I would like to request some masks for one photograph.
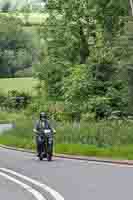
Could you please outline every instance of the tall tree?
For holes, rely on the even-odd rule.
[[[34,62],[36,58],[37,53],[32,37],[33,39],[33,34],[23,29],[20,24],[20,21],[14,17],[7,17],[1,16],[0,23],[0,76],[2,76],[13,77],[18,70],[22,70],[25,68],[31,67]]]
[[[45,10],[49,15],[45,23],[45,27],[43,31],[43,38],[45,41],[46,49],[44,57],[43,67],[41,68],[42,76],[47,82],[49,93],[57,96],[62,95],[61,89],[63,85],[63,78],[69,75],[71,68],[76,65],[83,64],[87,64],[90,58],[94,52],[100,56],[99,51],[100,48],[106,49],[106,42],[110,41],[110,43],[112,42],[114,37],[120,32],[122,25],[120,15],[125,15],[127,11],[125,2],[121,0],[117,1],[111,0],[110,1],[104,0],[99,1],[97,0],[92,1],[84,0],[77,0],[79,1],[71,0],[66,1],[62,0],[49,0],[47,5],[47,9]],[[98,59],[94,61],[98,63]]]
[[[133,16],[133,1],[131,0],[129,0],[129,15]]]
[[[128,69],[128,103],[129,113],[133,113],[133,55],[132,57],[133,53],[133,47],[132,49],[133,41],[133,36],[132,38],[133,32],[133,23],[132,19],[133,13],[133,1],[131,0],[129,0],[129,14],[127,26],[127,35],[128,45],[127,50],[128,48],[127,53],[128,51],[127,55],[128,61],[127,59]]]

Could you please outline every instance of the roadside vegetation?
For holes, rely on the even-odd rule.
[[[47,5],[42,10],[37,12],[38,18],[34,16],[29,8],[25,8],[18,17],[8,11],[8,9],[1,13],[0,26],[3,31],[0,34],[0,78],[0,88],[1,92],[0,97],[0,121],[14,121],[17,127],[7,132],[0,136],[0,143],[23,148],[35,149],[32,130],[35,120],[41,110],[45,111],[56,125],[57,133],[55,141],[55,152],[60,153],[66,153],[93,156],[101,156],[133,159],[133,135],[132,137],[133,123],[132,119],[133,111],[133,64],[132,32],[133,22],[131,18],[127,16],[131,13],[127,1],[123,0],[116,1],[112,0],[108,1],[104,0],[98,1],[79,0],[64,1],[49,0]],[[25,97],[18,102],[18,98]],[[5,78],[11,78],[6,80]]]
[[[73,124],[69,122],[52,122],[58,133],[55,136],[55,144],[54,151],[55,153],[77,155],[89,156],[106,157],[117,159],[133,159],[133,136],[132,132],[133,128],[133,120],[126,121],[128,120],[122,121],[124,120],[114,121],[103,121],[105,120],[99,122],[91,121],[89,123],[81,122],[80,125],[75,123]],[[35,150],[35,136],[32,130],[37,116],[33,117],[27,117],[24,112],[20,113],[12,114],[7,115],[7,113],[3,114],[0,118],[3,119],[2,123],[7,121],[8,122],[15,122],[16,126],[15,128],[6,132],[0,136],[0,144],[21,148]]]

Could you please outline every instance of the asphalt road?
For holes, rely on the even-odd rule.
[[[59,159],[55,158],[52,162],[43,161],[41,162],[37,159],[35,155],[28,153],[18,152],[11,150],[0,148],[0,195],[1,199],[12,200],[30,200],[34,199],[41,200],[29,192],[32,190],[28,188],[30,186],[37,192],[45,198],[43,200],[85,200],[123,200],[127,199],[128,200],[133,199],[133,192],[132,188],[133,182],[133,167],[124,166],[98,163],[92,162],[71,160],[65,159]],[[29,186],[28,187],[26,188],[24,188],[20,185],[14,182],[3,176],[3,174],[14,178]],[[29,182],[31,181],[23,179],[23,177],[18,177],[18,175],[12,173],[16,172],[29,178],[31,178],[35,181],[39,181],[39,183]],[[9,169],[12,170],[11,173],[7,171],[3,171],[2,167],[5,170]],[[49,186],[51,190],[49,192],[48,190],[46,186]],[[46,185],[39,186],[40,182]]]
[[[33,199],[32,195],[24,190],[23,190],[19,187],[16,188],[16,185],[10,181],[1,176],[0,177],[0,199],[3,200],[1,199],[5,200],[3,199],[7,200],[9,199],[14,200],[12,199],[17,200],[31,200]]]

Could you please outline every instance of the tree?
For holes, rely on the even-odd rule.
[[[10,2],[6,2],[2,5],[1,10],[3,12],[9,12],[11,7],[11,3]]]
[[[45,23],[45,27],[43,31],[43,39],[45,40],[46,50],[44,57],[43,68],[42,72],[46,71],[44,72],[44,78],[47,82],[49,89],[50,95],[59,96],[63,94],[61,89],[63,84],[63,78],[69,75],[71,67],[80,64],[85,64],[89,62],[88,60],[92,54],[91,52],[98,52],[100,48],[104,47],[108,41],[113,42],[113,37],[117,37],[116,36],[121,29],[122,24],[122,20],[120,19],[120,15],[124,15],[126,12],[125,5],[124,1],[109,1],[104,0],[100,1],[94,0],[96,1],[80,0],[76,1],[74,0],[68,1],[58,0],[49,0],[46,11],[49,15]],[[120,3],[124,3],[121,5]]]
[[[133,16],[133,1],[131,0],[129,0],[129,15]]]
[[[16,71],[21,70],[25,68],[31,67],[34,62],[35,62],[37,55],[36,50],[35,43],[33,40],[33,34],[25,30],[21,27],[20,22],[19,20],[15,19],[15,17],[5,18],[7,17],[1,16],[0,23],[0,29],[1,27],[0,36],[0,76],[13,77],[15,76]]]
[[[124,16],[128,10],[124,6],[120,4],[122,1],[108,1],[104,0],[100,1],[77,0],[79,1],[72,0],[67,1],[59,0],[60,1],[53,0],[49,0],[46,11],[49,15],[44,24],[44,28],[41,32],[41,36],[45,44],[45,49],[42,54],[40,67],[36,68],[39,78],[45,82],[49,96],[64,100],[67,105],[68,105],[69,109],[79,113],[84,112],[89,103],[94,101],[94,99],[98,99],[98,107],[100,102],[104,102],[104,99],[109,98],[115,99],[114,97],[117,92],[117,89],[111,91],[115,91],[113,97],[108,96],[108,89],[113,87],[113,80],[116,86],[117,85],[114,77],[115,73],[119,71],[119,64],[120,56],[116,55],[114,42],[124,29],[125,22],[122,16]],[[90,108],[87,111],[93,110],[97,103]],[[108,107],[108,103],[112,101],[107,100],[107,109]],[[125,6],[124,0],[123,2]]]

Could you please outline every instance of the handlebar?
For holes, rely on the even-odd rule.
[[[39,133],[40,132],[35,129],[33,129],[33,131],[36,135],[37,134]],[[55,135],[56,134],[56,130],[54,129],[52,129],[52,131]],[[47,130],[44,130],[44,134],[45,132]]]

